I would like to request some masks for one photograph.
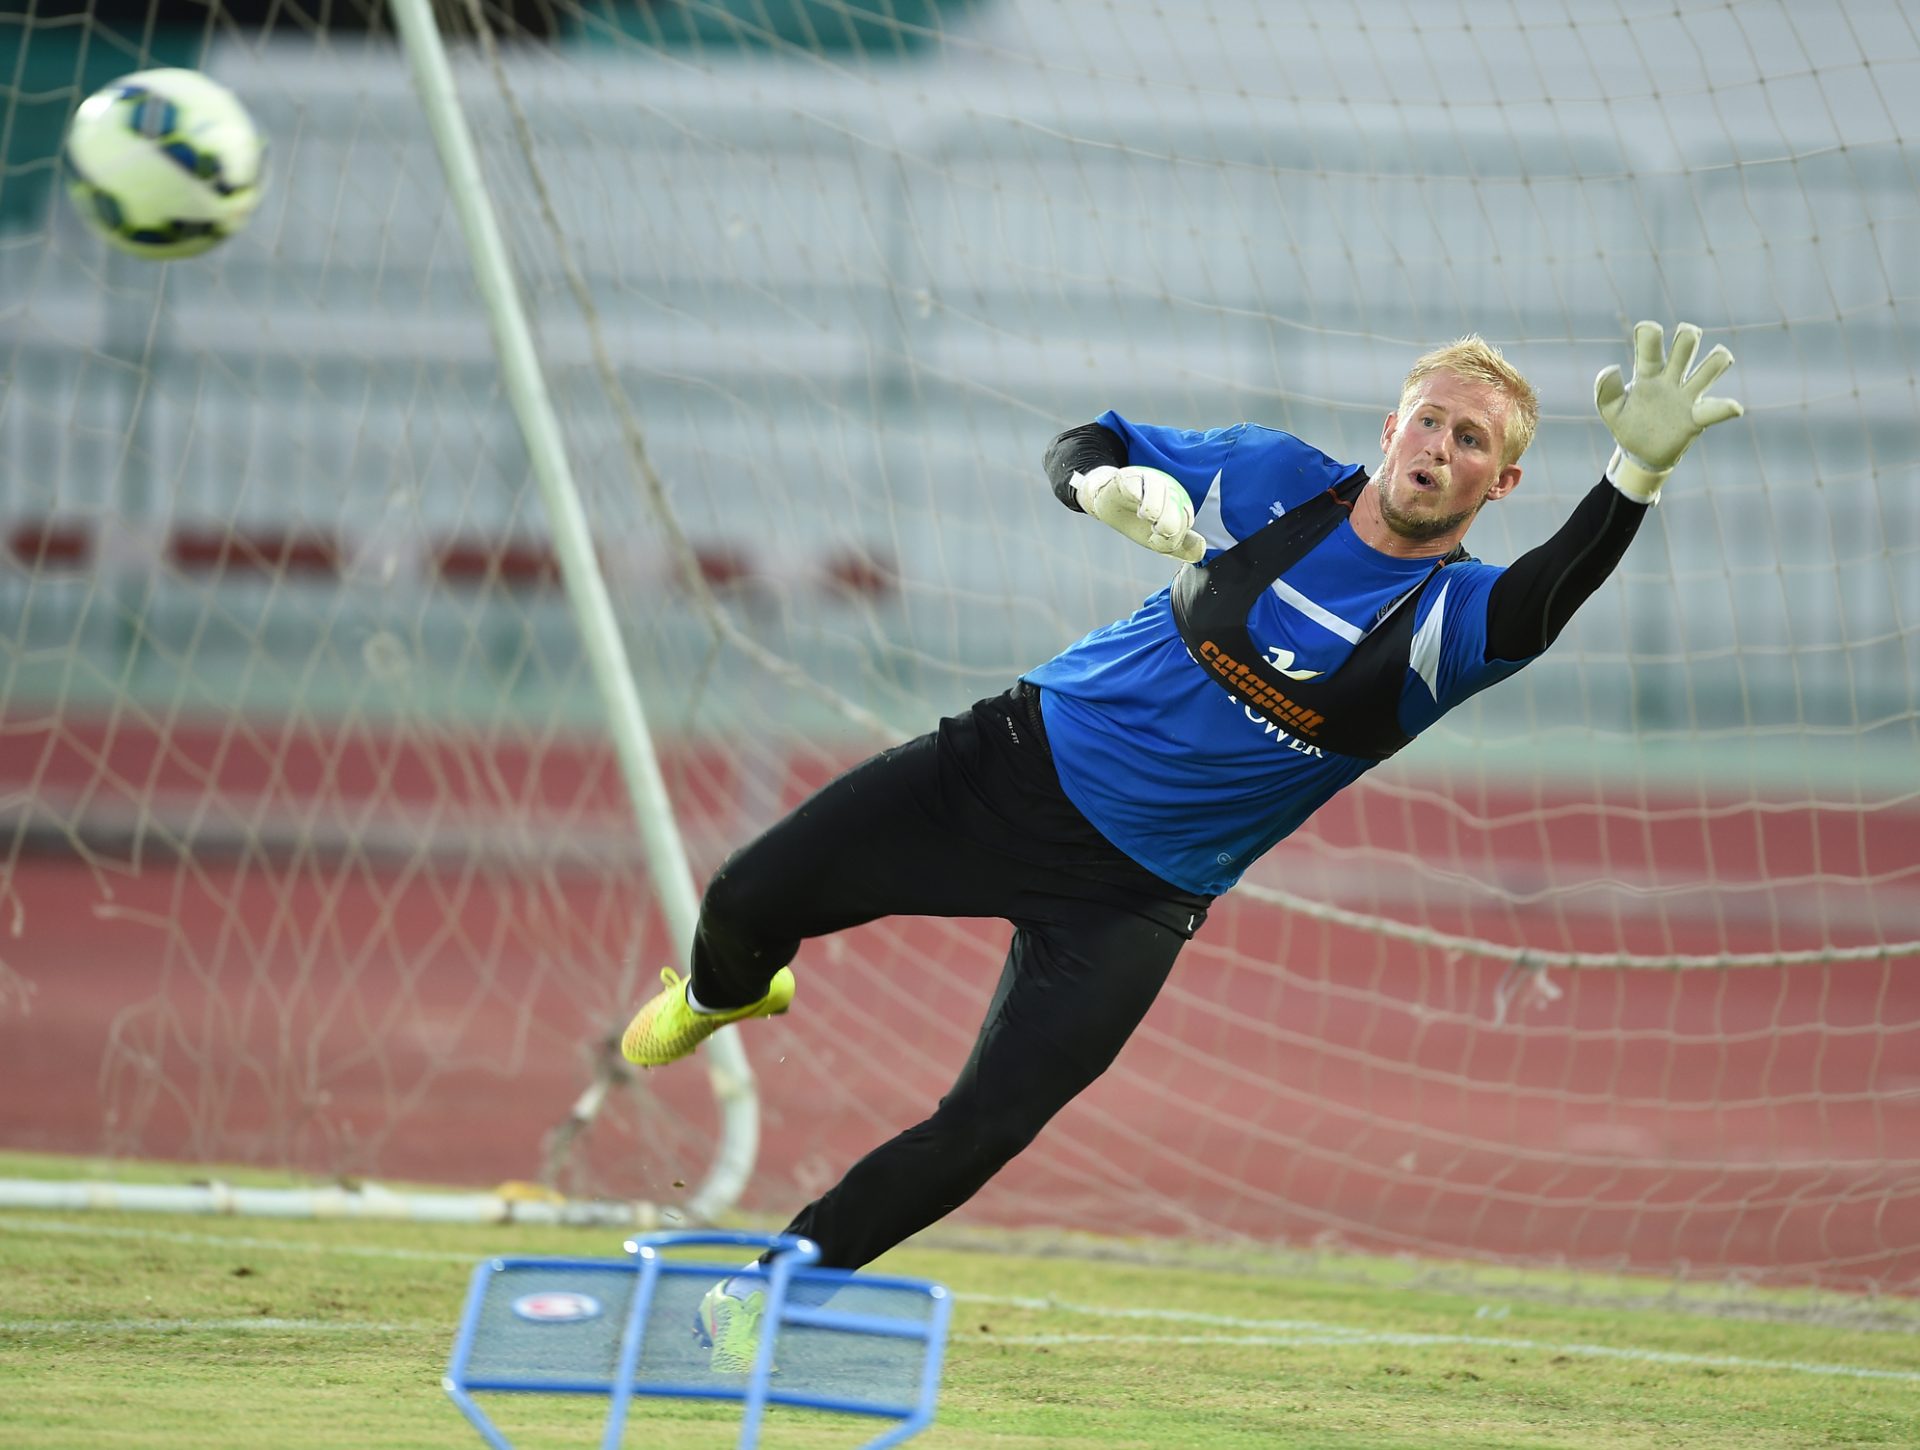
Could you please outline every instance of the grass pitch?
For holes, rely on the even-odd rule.
[[[1331,1273],[1262,1262],[1223,1268],[1162,1267],[1063,1255],[905,1248],[875,1267],[944,1281],[958,1297],[937,1425],[913,1443],[931,1449],[1419,1446],[1779,1447],[1920,1445],[1920,1314],[1900,1304],[1823,1323],[1800,1299],[1748,1297],[1740,1314],[1709,1313],[1677,1296],[1539,1292],[1537,1279],[1483,1276],[1449,1289],[1415,1265],[1347,1260]],[[619,1235],[609,1230],[276,1221],[0,1211],[0,1442],[14,1450],[90,1447],[409,1450],[481,1445],[438,1387],[473,1263],[491,1253],[619,1256]],[[604,1401],[493,1395],[485,1403],[521,1450],[596,1445]],[[674,1450],[733,1445],[738,1408],[636,1398],[625,1444]],[[882,1425],[778,1411],[761,1443],[769,1447],[853,1446]],[[47,1164],[0,1157],[0,1175],[49,1172]]]

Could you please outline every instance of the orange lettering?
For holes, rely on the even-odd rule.
[[[1251,667],[1234,658],[1210,639],[1200,644],[1200,654],[1210,668],[1240,694],[1248,698],[1257,709],[1279,715],[1300,735],[1313,737],[1326,718],[1322,714],[1302,707],[1272,686]]]

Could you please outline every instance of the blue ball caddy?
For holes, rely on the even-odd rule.
[[[741,1402],[740,1450],[756,1447],[769,1407],[782,1406],[880,1418],[895,1422],[861,1449],[898,1445],[932,1423],[953,1298],[943,1286],[927,1281],[819,1268],[817,1246],[801,1237],[728,1231],[653,1234],[626,1242],[624,1259],[490,1258],[476,1266],[443,1386],[491,1450],[512,1450],[512,1444],[473,1397],[478,1392],[605,1396],[609,1401],[602,1450],[619,1450],[632,1402],[637,1395]],[[759,1279],[764,1298],[761,1336],[753,1368],[745,1375],[715,1372],[693,1326],[699,1300],[718,1279]],[[734,1248],[769,1255],[766,1264],[718,1263],[680,1253],[701,1248]]]

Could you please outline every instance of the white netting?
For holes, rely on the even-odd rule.
[[[1521,489],[1476,524],[1474,551],[1504,562],[1556,528],[1609,451],[1589,390],[1638,317],[1697,320],[1740,358],[1725,387],[1749,408],[1690,457],[1622,568],[1551,652],[1339,799],[1223,902],[1121,1063],[968,1211],[986,1220],[1303,1240],[1909,1286],[1920,1272],[1912,1123],[1920,1092],[1920,812],[1913,772],[1920,546],[1914,437],[1920,36],[1896,3],[1508,6],[991,3],[557,6],[545,40],[490,11],[500,49],[457,44],[459,80],[698,873],[860,753],[990,692],[1165,582],[1161,564],[1056,505],[1037,470],[1048,437],[1101,411],[1199,427],[1253,418],[1365,463],[1411,356],[1470,329],[1494,339],[1540,388],[1545,416]],[[602,1039],[671,959],[426,123],[391,40],[279,26],[147,33],[93,12],[16,24],[0,269],[8,326],[0,676],[9,939],[0,950],[0,1141],[476,1181],[531,1175]],[[1002,926],[887,922],[805,950],[796,1013],[750,1033],[768,1128],[748,1207],[781,1214],[931,1105],[961,1061],[1005,944]],[[244,237],[167,269],[106,258],[47,192],[52,163],[19,138],[113,73],[160,61],[200,65],[238,89],[272,140],[273,190]],[[566,1168],[568,1187],[667,1199],[700,1172],[713,1113],[695,1070],[620,1097]]]

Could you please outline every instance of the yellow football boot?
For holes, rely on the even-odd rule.
[[[751,1372],[758,1353],[765,1302],[764,1280],[739,1275],[719,1282],[706,1293],[696,1311],[695,1333],[700,1343],[711,1351],[710,1368],[714,1374],[743,1375]]]
[[[687,981],[671,968],[662,969],[663,989],[640,1009],[622,1035],[621,1052],[628,1061],[641,1066],[663,1065],[691,1054],[704,1040],[721,1027],[750,1018],[785,1014],[794,996],[795,980],[791,970],[783,966],[774,976],[766,995],[752,1004],[726,1012],[697,1014],[687,1003]]]

